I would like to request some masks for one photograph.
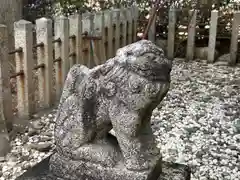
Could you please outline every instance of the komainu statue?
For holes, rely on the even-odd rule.
[[[169,89],[170,83],[171,61],[165,58],[163,51],[150,41],[146,40],[142,40],[119,49],[114,58],[110,59],[104,64],[97,66],[93,69],[89,69],[82,65],[74,65],[70,70],[66,79],[56,118],[55,134],[56,150],[56,154],[52,156],[50,168],[56,175],[71,179],[97,179],[107,180],[150,179],[151,174],[157,166],[161,167],[161,156],[153,135],[150,121],[152,112],[165,96]],[[109,132],[113,128],[116,137],[112,136]]]

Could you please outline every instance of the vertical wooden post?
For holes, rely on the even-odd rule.
[[[124,8],[123,9],[122,8],[120,12],[121,28],[121,35],[120,39],[121,37],[121,42],[120,47],[126,46],[127,44],[127,10],[128,9]]]
[[[131,44],[133,41],[133,34],[132,36],[133,30],[133,18],[131,8],[127,8],[127,44]]]
[[[112,26],[113,24],[114,34],[113,41],[114,47],[113,45],[114,55],[115,55],[117,50],[120,48],[120,9],[116,9],[112,10],[113,23]]]
[[[82,29],[83,33],[87,33],[90,36],[92,36],[93,30],[93,19],[94,17],[92,13],[84,13],[82,16]],[[92,54],[90,45],[91,41],[87,39],[84,39],[83,41],[84,57],[83,55],[84,59],[85,65],[87,65],[88,68],[92,68],[94,66],[93,59],[93,54]]]
[[[12,99],[10,87],[10,77],[9,73],[10,69],[8,59],[8,34],[7,27],[4,25],[0,25],[0,134],[2,133],[6,135],[8,135],[7,127],[11,128],[12,126],[13,113],[12,110]]]
[[[170,9],[169,12],[169,19],[168,32],[168,36],[167,51],[167,55],[168,59],[173,60],[174,58],[174,54],[175,40],[175,36],[176,20],[176,10],[174,9]]]
[[[236,12],[234,12],[232,27],[231,41],[230,50],[230,60],[229,65],[233,65],[236,64],[237,59],[238,47],[238,39],[239,33],[240,17],[240,11]]]
[[[156,16],[157,18],[156,14],[155,16],[149,30],[148,35],[148,40],[149,40],[155,43],[156,39]],[[151,12],[150,10],[150,16],[154,15],[153,14],[152,10]]]
[[[55,58],[60,60],[56,62],[55,61],[56,80],[56,97],[58,101],[60,97],[62,92],[62,88],[66,77],[70,67],[69,58],[69,19],[63,16],[59,16],[61,17],[56,18],[54,27],[55,33],[55,39],[59,39],[62,41],[55,43]]]
[[[218,17],[218,13],[220,13],[216,10],[214,10],[212,11],[211,12],[210,29],[209,35],[208,50],[208,62],[213,63],[215,59],[215,53],[216,39],[217,31]]]
[[[94,34],[102,38],[101,40],[97,40],[95,43],[95,48],[96,56],[98,64],[104,63],[106,60],[106,56],[105,51],[106,53],[106,47],[104,43],[106,40],[104,25],[104,16],[103,12],[97,12],[94,17]]]
[[[69,63],[70,69],[75,63],[76,65],[76,38],[75,40],[76,36],[72,33],[72,27],[70,23],[70,19],[71,20],[69,17],[69,28],[70,26],[69,33]]]
[[[74,40],[73,37],[70,41],[70,53],[75,52],[76,56],[75,57],[75,62],[71,62],[71,66],[75,63],[79,64],[83,64],[82,49],[82,16],[79,14],[74,14],[69,17],[70,31],[70,36],[74,35],[75,36]]]
[[[32,23],[28,21],[22,20],[19,21],[14,23],[15,39],[15,49],[23,48],[22,49],[22,53],[16,53],[16,71],[19,72],[23,70],[24,75],[21,75],[17,77],[17,82],[18,92],[17,96],[18,102],[18,116],[21,118],[26,118],[26,117],[30,118],[31,114],[34,113],[35,108],[34,99],[33,73],[33,42],[33,38]]]
[[[137,38],[137,32],[138,18],[139,15],[138,8],[137,6],[133,6],[132,9],[132,11],[133,21],[134,19],[133,24],[133,42],[136,42]]]
[[[45,44],[41,47],[37,47],[37,55],[38,65],[44,64],[44,68],[39,68],[38,81],[39,95],[40,107],[48,108],[52,106],[53,104],[53,52],[53,46],[52,41],[53,37],[52,32],[52,19],[41,18],[36,20],[36,28],[37,44],[41,43]]]
[[[188,32],[187,49],[186,60],[193,60],[194,57],[195,43],[196,26],[196,22],[197,12],[196,10],[190,10],[189,14],[190,22],[188,26]]]
[[[105,27],[107,31],[107,57],[108,59],[113,57],[114,56],[113,53],[113,33],[112,18],[112,12],[110,10],[106,10],[107,11],[104,11]]]

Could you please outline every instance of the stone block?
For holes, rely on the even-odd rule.
[[[69,180],[69,179],[65,179],[59,178],[55,176],[50,172],[49,161],[49,160],[51,156],[49,156],[49,157],[45,159],[31,168],[27,171],[17,178],[15,179],[18,180]],[[154,180],[190,180],[190,169],[189,167],[184,165],[166,162],[163,161],[162,164],[162,172],[159,177]],[[74,176],[74,172],[72,172],[72,174],[73,176],[69,178],[72,180]],[[85,180],[87,179],[82,179],[78,178],[78,180]]]
[[[50,171],[55,173],[53,174],[61,178],[76,180],[82,179],[95,180],[155,180],[160,176],[161,170],[161,163],[162,165],[161,156],[158,160],[156,165],[155,163],[150,170],[145,171],[131,171],[127,170],[125,166],[124,167],[123,159],[122,159],[118,162],[116,166],[112,167],[105,167],[100,164],[96,164],[91,162],[79,161],[74,161],[67,159],[65,159],[61,156],[56,153],[55,153],[50,160]]]

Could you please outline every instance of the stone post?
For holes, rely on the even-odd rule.
[[[127,44],[131,44],[133,41],[133,34],[132,36],[133,32],[133,18],[131,8],[127,8]]]
[[[238,40],[239,32],[240,16],[240,11],[236,12],[234,12],[232,27],[231,41],[230,50],[230,60],[229,65],[233,65],[236,64],[237,59],[238,47]]]
[[[112,20],[113,22],[112,17],[112,12],[110,10],[106,10],[107,11],[104,11],[105,27],[107,31],[106,30],[107,40],[107,57],[108,59],[113,57],[114,56],[113,49],[113,31]]]
[[[106,47],[104,42],[106,41],[105,31],[104,26],[105,23],[104,16],[103,12],[97,12],[94,17],[94,35],[98,37],[101,37],[101,40],[96,40],[95,43],[95,50],[96,56],[94,57],[95,61],[98,65],[103,63],[107,60],[106,57]]]
[[[44,64],[44,68],[39,68],[38,71],[38,81],[39,95],[40,107],[47,108],[51,107],[53,104],[53,45],[52,41],[53,37],[52,32],[52,19],[41,18],[36,20],[36,28],[37,44],[43,43],[43,46],[37,47],[37,55],[38,65]]]
[[[148,40],[152,41],[154,44],[156,40],[156,16],[157,18],[156,14],[155,16],[150,27],[148,34]],[[152,9],[150,12],[150,18],[153,14]]]
[[[70,41],[70,52],[75,52],[76,56],[75,57],[75,62],[71,62],[71,66],[75,63],[79,64],[83,64],[82,49],[82,16],[79,14],[74,14],[69,17],[70,31],[70,36],[74,35],[75,37],[75,39],[72,38]]]
[[[33,76],[33,33],[32,29],[33,27],[31,22],[23,20],[14,23],[15,39],[15,49],[17,49],[22,48],[22,52],[17,53],[15,54],[16,64],[16,72],[18,73],[22,71],[23,71],[23,75],[16,76],[17,80],[18,94],[17,93],[18,105],[18,115],[20,118],[24,118],[28,117],[28,119],[33,112],[34,114],[35,108],[34,99],[34,95],[35,89],[34,91]]]
[[[189,13],[190,22],[188,26],[188,32],[187,49],[186,60],[193,60],[194,57],[195,43],[196,26],[196,22],[197,12],[196,10],[191,10]]]
[[[208,54],[208,62],[213,63],[215,59],[215,52],[216,40],[217,32],[218,16],[219,12],[216,10],[215,10],[211,11],[210,30],[209,35]]]
[[[55,62],[56,80],[56,95],[57,101],[60,97],[62,92],[62,88],[66,77],[70,67],[69,58],[69,21],[67,17],[61,16],[57,18],[56,18],[54,27],[55,33],[55,39],[59,39],[62,41],[55,43],[55,58],[59,58],[59,61]]]
[[[136,42],[137,38],[137,31],[138,21],[139,11],[137,6],[133,6],[132,9],[133,23],[133,42]]]
[[[174,54],[175,40],[175,36],[176,20],[176,9],[170,9],[169,12],[169,20],[168,31],[168,35],[167,52],[167,57],[171,60],[175,59],[174,58]]]
[[[84,13],[82,17],[82,29],[83,33],[87,33],[88,36],[92,36],[93,34],[93,25],[94,15],[91,13]],[[91,39],[85,39],[85,37],[83,42],[84,44],[83,50],[84,48],[84,64],[87,65],[88,68],[91,68],[95,66],[93,60],[93,53],[92,53],[90,48],[91,44]]]
[[[113,11],[112,9],[112,14],[113,18],[112,16],[113,23],[112,25],[114,30],[113,45],[114,49],[113,47],[114,55],[115,55],[117,50],[120,48],[120,9],[114,9]]]
[[[126,8],[122,8],[120,11],[121,28],[121,33],[120,31],[121,35],[121,41],[120,46],[122,47],[127,45],[127,10]]]

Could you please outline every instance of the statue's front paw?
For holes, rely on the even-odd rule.
[[[156,147],[154,147],[149,150],[150,155],[154,156],[158,156],[162,153],[160,153],[160,149]]]
[[[143,161],[135,160],[129,159],[131,160],[127,160],[126,163],[126,167],[128,170],[135,171],[141,171],[148,170],[149,168],[149,162],[147,161],[141,160]]]
[[[102,160],[102,165],[105,166],[109,167],[113,167],[116,163],[114,159],[110,157],[104,157],[106,158]]]

